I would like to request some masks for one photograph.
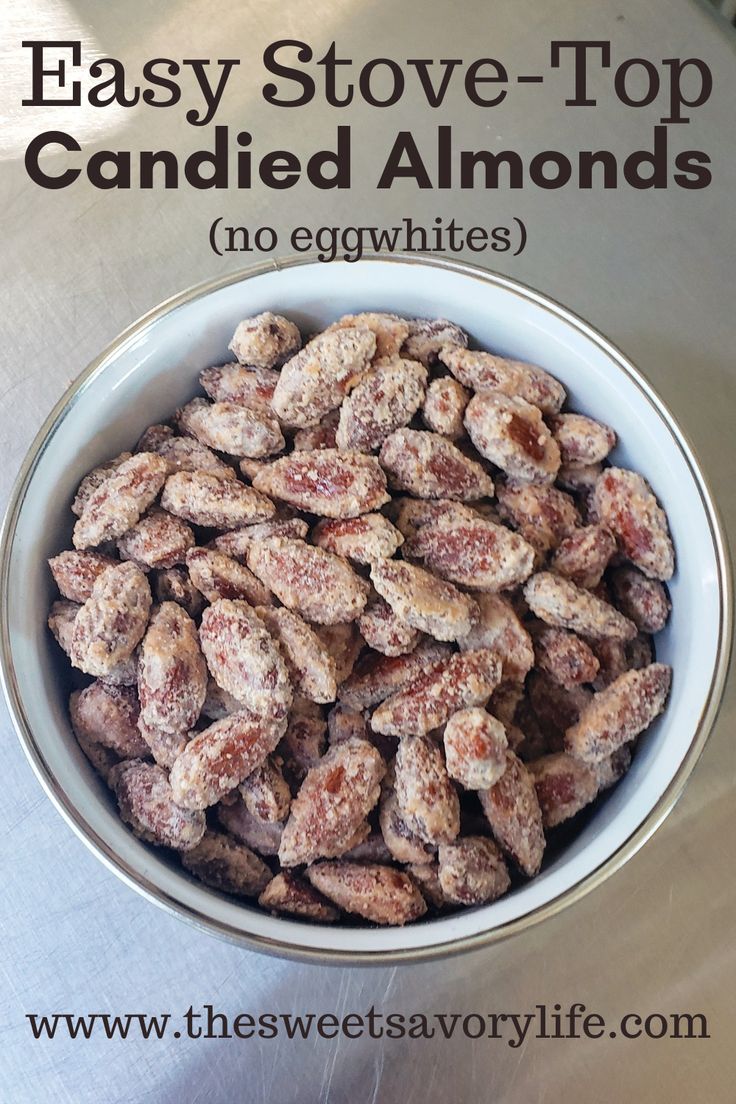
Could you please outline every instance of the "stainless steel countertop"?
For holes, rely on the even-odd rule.
[[[520,258],[496,254],[492,266],[553,295],[608,334],[647,374],[692,437],[730,529],[736,517],[734,422],[736,407],[733,258],[736,245],[733,160],[734,45],[703,8],[684,0],[549,0],[545,5],[407,0],[402,3],[329,0],[147,4],[10,0],[2,70],[9,114],[0,131],[3,171],[0,388],[0,505],[33,435],[64,387],[109,340],[138,315],[180,288],[249,262],[247,255],[218,260],[209,250],[205,228],[216,215],[286,231],[292,226],[454,216],[465,224],[493,225],[518,214],[528,224],[530,242]],[[731,688],[708,747],[675,812],[626,868],[576,906],[524,935],[468,957],[402,968],[317,968],[261,957],[216,941],[161,913],[122,885],[91,856],[46,800],[23,757],[2,707],[4,797],[0,805],[2,873],[0,1099],[9,1103],[230,1102],[517,1101],[733,1101],[736,880],[734,694]],[[439,123],[452,121],[459,145],[503,142],[523,152],[593,143],[626,153],[650,135],[653,115],[616,106],[607,74],[592,82],[602,98],[596,112],[560,113],[558,96],[524,88],[482,120],[455,97],[446,111],[432,113],[412,97],[393,110],[277,110],[262,103],[260,64],[240,73],[217,121],[252,130],[261,150],[278,146],[306,151],[331,137],[337,123],[353,123],[357,171],[352,192],[318,192],[303,186],[284,192],[103,192],[81,183],[61,193],[39,190],[24,175],[21,152],[32,133],[57,125],[123,148],[191,147],[195,132],[171,136],[174,113],[149,111],[42,116],[18,109],[28,72],[19,39],[45,37],[84,37],[96,54],[126,58],[254,56],[276,37],[304,38],[323,51],[334,37],[351,57],[499,57],[515,73],[546,64],[549,38],[611,38],[615,56],[703,56],[715,74],[715,92],[688,132],[714,159],[714,182],[706,191],[610,192],[419,192],[407,185],[382,194],[374,190],[375,166],[395,131],[411,126],[421,140]],[[209,1003],[225,1013],[304,1012],[513,1012],[575,1001],[614,1020],[626,1012],[705,1012],[710,1040],[529,1040],[519,1049],[493,1040],[222,1040],[32,1041],[25,1012],[174,1012]]]

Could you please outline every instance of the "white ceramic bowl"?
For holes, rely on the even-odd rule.
[[[127,330],[83,374],[58,404],[39,434],[22,469],[5,519],[0,576],[2,675],[10,710],[26,753],[45,790],[72,827],[107,866],[147,898],[213,932],[263,950],[321,960],[381,961],[420,958],[475,946],[522,929],[555,912],[604,880],[642,845],[673,806],[704,745],[721,697],[731,637],[731,588],[725,543],[706,483],[682,431],[639,372],[605,338],[561,306],[511,280],[465,265],[412,257],[396,257],[326,265],[303,259],[260,267],[197,287],[164,303]],[[657,638],[657,657],[675,669],[669,707],[641,741],[630,773],[600,806],[577,837],[532,880],[491,905],[401,928],[324,927],[278,918],[211,891],[190,878],[161,852],[141,843],[121,824],[108,791],[86,762],[70,731],[59,656],[46,628],[46,614],[54,595],[45,558],[70,544],[70,498],[81,477],[97,463],[132,445],[146,425],[166,417],[195,392],[199,369],[225,359],[227,344],[238,320],[267,309],[287,314],[306,331],[319,329],[342,314],[362,310],[388,310],[408,316],[444,316],[459,322],[480,346],[542,365],[566,384],[572,409],[605,419],[620,435],[613,462],[643,472],[667,510],[679,564],[671,588],[673,612],[667,629]]]

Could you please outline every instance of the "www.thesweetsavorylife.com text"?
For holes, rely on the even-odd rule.
[[[161,1040],[165,1038],[206,1039],[333,1039],[339,1037],[347,1039],[488,1039],[519,1049],[528,1039],[671,1039],[694,1040],[711,1038],[707,1018],[703,1012],[630,1011],[610,1018],[577,1002],[565,1006],[540,1004],[524,1012],[465,1012],[381,1011],[375,1008],[338,1014],[329,1012],[225,1013],[208,1004],[179,1013],[112,1012],[108,1011],[25,1013],[29,1029],[35,1040],[72,1039],[82,1041],[94,1038]]]

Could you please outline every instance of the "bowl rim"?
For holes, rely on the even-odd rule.
[[[733,584],[727,537],[713,493],[690,440],[657,392],[624,353],[603,334],[564,305],[513,278],[470,263],[421,253],[375,253],[351,263],[363,265],[376,262],[427,266],[446,270],[501,288],[552,313],[598,346],[637,387],[658,413],[682,453],[706,512],[717,565],[717,579],[720,602],[717,649],[710,685],[690,745],[669,785],[641,822],[619,848],[580,881],[529,912],[495,928],[440,943],[378,951],[357,951],[305,947],[287,940],[245,933],[175,899],[118,857],[96,833],[53,776],[28,722],[13,663],[7,602],[11,555],[18,519],[34,473],[47,444],[80,395],[102,373],[108,361],[165,316],[224,287],[286,268],[322,263],[315,252],[262,261],[239,270],[198,283],[164,300],[127,327],[79,374],[50,411],[30,445],[14,483],[0,529],[0,682],[12,722],[29,764],[48,797],[69,826],[95,856],[124,883],[158,907],[204,931],[251,950],[300,961],[331,965],[381,965],[433,960],[489,946],[532,927],[583,898],[623,866],[654,833],[674,807],[703,750],[720,708],[728,671],[733,635]]]

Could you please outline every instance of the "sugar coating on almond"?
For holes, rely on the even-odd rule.
[[[285,538],[269,538],[252,546],[248,553],[248,565],[251,571],[268,586],[284,605],[299,613],[308,620],[321,624],[333,624],[353,620],[361,614],[368,598],[369,590],[367,583],[356,574],[344,558],[307,544],[303,541]]]
[[[511,478],[524,483],[552,483],[560,466],[560,454],[558,445],[544,421],[539,409],[519,397],[511,397],[498,392],[483,392],[475,395],[470,401],[465,413],[465,425],[473,443],[481,455],[496,465]]]
[[[420,918],[426,911],[426,904],[419,891],[408,875],[394,868],[378,864],[338,861],[317,863],[307,868],[306,875],[313,886],[340,908],[375,923],[383,925],[402,925]]]
[[[272,401],[273,408],[279,418],[287,425],[299,428],[314,426],[326,415],[339,406],[344,398],[369,368],[376,349],[376,336],[370,329],[363,327],[351,327],[324,333],[314,339],[303,349],[289,360],[282,370]]]
[[[297,327],[293,322],[281,315],[266,311],[258,315],[242,320],[238,325],[229,346],[241,364],[261,369],[269,369],[281,364],[298,351],[301,345],[301,336]]]
[[[636,625],[612,606],[588,591],[576,586],[572,581],[548,572],[542,572],[532,577],[524,586],[524,595],[532,611],[547,624],[560,628],[565,628],[594,639],[609,638],[628,640],[636,636]]]
[[[207,688],[207,667],[201,649],[197,630],[193,621],[181,606],[173,602],[165,602],[153,611],[141,648],[139,668],[138,689],[144,722],[169,732],[180,733],[193,728],[199,717]]]
[[[493,481],[481,464],[462,453],[452,442],[436,433],[406,429],[399,429],[389,435],[382,444],[379,459],[389,478],[390,485],[393,489],[407,492],[419,498],[444,498],[470,501],[494,495]]]
[[[325,703],[334,701],[337,693],[336,670],[335,660],[312,628],[297,614],[286,608],[257,607],[256,612],[272,636],[280,645],[296,692],[313,701]]]
[[[657,662],[641,669],[627,671],[605,689],[594,695],[592,700],[581,713],[576,723],[566,731],[565,744],[571,753],[588,762],[596,762],[609,756],[621,746],[627,743],[648,727],[663,709],[670,689],[672,672],[669,666]]]
[[[468,633],[477,619],[478,613],[477,603],[450,583],[439,579],[423,569],[402,561],[392,559],[375,562],[371,568],[371,580],[378,593],[387,601],[399,618],[415,628],[442,641],[456,640]]]
[[[395,358],[380,361],[371,372],[367,373],[341,404],[339,423],[335,439],[338,449],[368,453],[378,449],[389,434],[409,423],[422,404],[427,382],[427,371],[419,362]]]
[[[274,461],[257,474],[252,482],[255,489],[308,512],[334,518],[353,518],[377,509],[389,501],[384,472],[376,459],[358,452],[325,449],[310,451],[299,451]]]
[[[163,486],[167,473],[167,468],[163,459],[154,453],[139,453],[119,465],[88,497],[73,532],[73,542],[76,548],[83,549],[94,547],[120,536],[132,527],[154,500]]]
[[[370,832],[366,819],[370,811],[377,803],[380,793],[380,782],[386,766],[376,749],[364,740],[350,740],[332,748],[307,774],[293,802],[278,852],[281,864],[289,867],[312,862],[317,859],[338,857],[365,838]]]
[[[505,751],[508,743],[505,729],[502,723],[483,709],[473,707],[457,711],[450,718],[445,728],[443,737],[448,773],[466,789],[473,790],[488,789],[500,778],[506,767]]]
[[[256,897],[264,890],[271,877],[271,871],[261,858],[244,845],[222,834],[208,831],[196,847],[185,852],[182,857],[182,865],[207,885],[237,896]]]

